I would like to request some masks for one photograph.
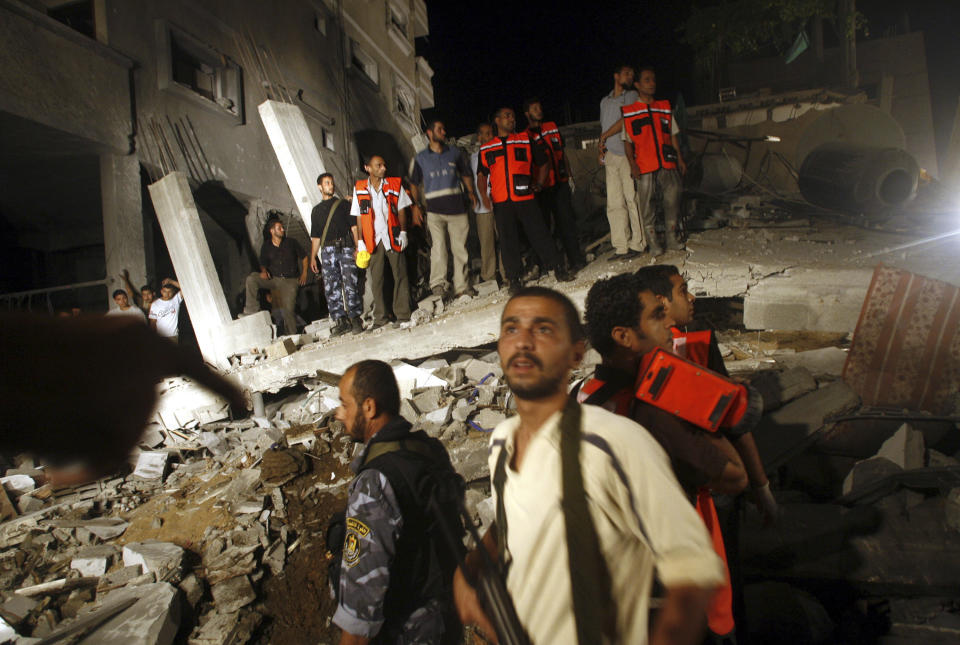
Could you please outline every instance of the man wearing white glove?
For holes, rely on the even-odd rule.
[[[407,232],[408,210],[412,205],[415,217],[420,217],[419,209],[412,201],[399,177],[386,177],[387,168],[382,156],[372,155],[365,160],[364,170],[368,173],[368,178],[356,182],[352,200],[351,215],[357,218],[353,228],[357,243],[358,252],[368,251],[371,255],[368,268],[374,302],[373,307],[373,324],[370,329],[381,327],[390,321],[383,292],[385,263],[389,265],[393,278],[392,312],[397,324],[410,320],[411,308],[406,264],[403,252],[408,244]]]

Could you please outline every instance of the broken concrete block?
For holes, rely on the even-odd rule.
[[[0,617],[12,625],[16,626],[26,618],[32,610],[38,606],[39,602],[29,597],[17,595],[11,595],[0,607]]]
[[[488,296],[498,292],[499,290],[499,286],[495,280],[488,280],[475,285],[475,289],[477,293],[478,297]]]
[[[452,409],[453,408],[452,404],[448,404],[432,411],[423,416],[424,422],[440,425],[445,425],[450,421]]]
[[[179,627],[181,615],[177,589],[165,581],[150,584],[119,589],[107,595],[102,607],[83,618],[92,617],[96,612],[105,610],[118,603],[133,599],[137,599],[135,603],[99,627],[88,637],[79,642],[83,645],[168,645],[173,643]]]
[[[467,380],[476,383],[480,382],[491,377],[498,378],[502,375],[502,371],[499,365],[488,363],[484,361],[476,359],[472,359],[461,365],[464,369]]]
[[[805,367],[814,377],[821,378],[826,377],[841,378],[844,364],[848,355],[847,351],[837,347],[826,347],[818,349],[776,356],[774,361],[787,367]]]
[[[15,496],[18,496],[33,491],[36,487],[34,479],[28,475],[22,474],[15,474],[0,478],[0,483],[7,492]]]
[[[267,355],[269,361],[287,356],[297,351],[297,345],[290,337],[284,337],[271,345],[267,349]]]
[[[763,400],[763,411],[767,412],[778,408],[802,395],[817,389],[817,383],[811,372],[804,367],[794,367],[783,371],[773,370],[766,370],[759,373],[750,381],[750,385],[759,392]]]
[[[283,570],[285,565],[286,547],[282,540],[277,540],[265,551],[262,560],[262,564],[270,569],[271,573],[275,576],[280,574]]]
[[[467,436],[467,423],[460,421],[455,421],[448,424],[442,432],[440,436],[441,440],[448,443],[459,441]]]
[[[0,618],[0,642],[13,642],[18,639],[18,635],[14,628],[2,618]]]
[[[469,403],[464,399],[460,399],[454,407],[452,413],[453,420],[460,422],[466,422],[471,414],[475,411],[478,405]]]
[[[859,405],[859,398],[855,392],[841,380],[805,395],[764,417],[753,432],[761,458],[767,470],[777,467],[806,448],[816,438],[817,434],[824,426],[826,419],[852,410]]]
[[[474,398],[474,401],[478,407],[493,405],[495,401],[497,392],[496,386],[492,385],[483,384],[476,386],[476,394]]]
[[[842,494],[846,495],[863,487],[892,475],[902,472],[902,468],[890,460],[884,457],[879,456],[857,462],[845,478],[843,484]]]
[[[231,645],[235,643],[242,643],[253,642],[253,635],[263,618],[262,614],[256,611],[252,611],[241,614],[236,612],[227,614],[215,613],[205,615],[200,621],[201,626],[193,632],[187,641],[188,645]]]
[[[214,432],[201,432],[199,436],[199,443],[209,450],[214,457],[221,456],[227,452],[227,448],[222,438]]]
[[[136,466],[133,472],[133,476],[148,480],[163,480],[169,455],[165,451],[147,452],[140,452]]]
[[[465,372],[463,368],[458,366],[446,366],[432,370],[433,374],[447,382],[450,387],[456,387],[465,382]]]
[[[178,585],[179,589],[184,593],[186,600],[191,607],[196,607],[199,603],[203,596],[204,590],[204,585],[202,580],[198,578],[195,573],[190,573]]]
[[[260,547],[259,542],[250,545],[240,546],[231,546],[215,556],[209,557],[205,554],[203,560],[203,565],[206,570],[206,578],[209,583],[215,585],[225,580],[252,573],[256,568],[257,564],[255,552]]]
[[[472,422],[481,428],[487,431],[493,430],[497,425],[506,419],[506,415],[501,411],[496,410],[492,408],[484,408],[473,417]]]
[[[82,576],[91,577],[99,577],[104,575],[109,565],[109,561],[107,557],[78,557],[72,559],[70,565],[71,569],[77,570]]]
[[[886,458],[905,470],[910,470],[924,467],[925,441],[922,432],[914,429],[907,424],[903,424],[894,435],[882,444],[876,456]]]
[[[122,568],[111,572],[102,577],[98,586],[98,591],[107,591],[124,586],[143,575],[142,566],[138,564],[136,565]]]
[[[148,448],[153,449],[163,444],[165,440],[165,437],[159,424],[152,423],[147,425],[139,441],[140,445]]]
[[[942,453],[933,449],[929,449],[927,452],[928,467],[933,468],[940,468],[960,465],[960,460]]]
[[[16,503],[17,508],[20,514],[27,514],[42,509],[44,506],[44,502],[28,494],[25,494],[20,496]]]
[[[431,315],[427,310],[417,308],[411,315],[410,321],[411,325],[409,326],[415,326],[424,324],[430,321]]]
[[[413,405],[421,414],[425,414],[441,408],[444,390],[443,386],[433,386],[421,390],[412,400]]]
[[[949,492],[946,497],[944,504],[945,520],[948,527],[956,531],[960,531],[960,488],[952,488]]]
[[[401,399],[407,398],[411,398],[411,390],[418,388],[423,388],[431,386],[447,386],[446,382],[439,378],[433,375],[432,371],[413,366],[402,362],[398,362],[392,365],[393,371],[398,383]]]
[[[151,572],[156,574],[158,579],[177,574],[181,569],[184,557],[184,549],[172,543],[156,541],[139,543],[135,542],[129,543],[123,547],[123,564],[128,567],[140,564],[145,572]]]
[[[232,613],[252,602],[256,599],[256,595],[246,575],[241,575],[213,585],[211,591],[219,613]]]
[[[444,309],[442,296],[431,295],[418,302],[417,310],[426,312],[432,316],[442,314]]]
[[[449,366],[449,362],[442,358],[435,358],[424,361],[417,366],[423,369],[435,370]]]
[[[411,423],[415,423],[419,417],[419,413],[412,405],[411,401],[408,399],[402,399],[399,415]]]
[[[260,467],[260,477],[264,482],[278,486],[282,485],[307,470],[308,466],[306,458],[298,449],[272,449],[264,452]]]

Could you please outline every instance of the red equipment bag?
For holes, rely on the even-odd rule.
[[[737,401],[743,387],[700,365],[659,348],[646,359],[637,383],[636,398],[709,431],[715,432]]]

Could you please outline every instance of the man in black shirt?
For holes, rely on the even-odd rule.
[[[246,280],[246,298],[244,315],[255,313],[260,309],[258,291],[262,288],[272,291],[274,306],[283,312],[284,334],[295,334],[297,329],[294,309],[299,286],[306,285],[308,260],[298,243],[294,240],[285,237],[284,226],[277,215],[271,215],[266,224],[270,239],[265,239],[260,252],[260,272],[249,273]]]
[[[335,198],[335,182],[331,173],[322,173],[317,181],[323,200],[313,208],[311,216],[311,270],[316,274],[321,272],[328,309],[331,319],[335,324],[331,330],[331,336],[339,336],[350,331],[354,334],[361,334],[362,295],[359,291],[359,281],[360,269],[356,266],[355,255],[356,244],[350,214],[350,204],[347,200]]]

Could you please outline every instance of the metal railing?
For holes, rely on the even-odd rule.
[[[9,311],[34,311],[34,305],[35,299],[43,298],[42,303],[48,313],[53,314],[55,310],[50,295],[59,292],[76,290],[107,285],[107,278],[103,279],[52,287],[0,294],[0,308]]]

